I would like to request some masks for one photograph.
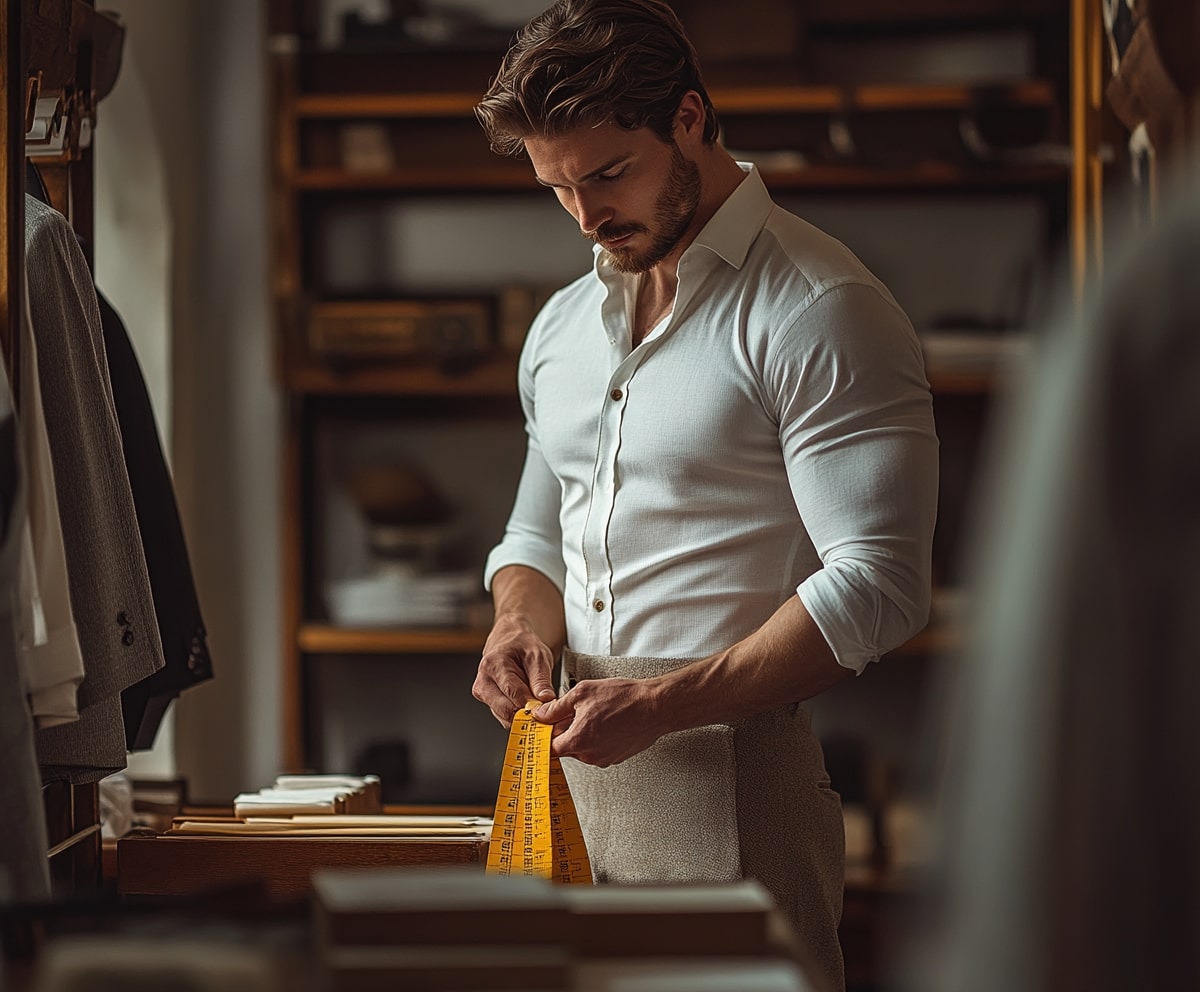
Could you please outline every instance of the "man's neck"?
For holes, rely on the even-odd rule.
[[[701,198],[688,230],[670,254],[664,258],[643,275],[638,298],[662,302],[673,298],[676,292],[678,265],[683,254],[715,214],[745,178],[746,173],[722,146],[716,145],[707,150],[700,162]]]

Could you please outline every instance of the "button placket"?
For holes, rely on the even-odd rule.
[[[625,404],[628,400],[628,382],[646,354],[644,349],[629,355],[616,364],[608,385],[608,400],[601,406],[598,427],[599,436],[593,473],[593,490],[591,506],[583,537],[586,574],[586,626],[591,633],[593,645],[600,651],[611,652],[613,630],[612,571],[607,538],[614,510],[618,480],[617,463]]]

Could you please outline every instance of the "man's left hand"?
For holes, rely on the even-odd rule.
[[[560,698],[543,704],[532,712],[539,722],[555,724],[552,752],[557,757],[572,757],[590,765],[605,767],[619,763],[648,748],[670,729],[661,725],[656,695],[650,683],[642,680],[608,678],[581,681]]]

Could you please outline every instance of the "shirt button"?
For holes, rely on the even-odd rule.
[[[614,388],[610,394],[612,400],[617,401],[621,400],[623,396],[623,391],[619,388]]]
[[[593,606],[596,612],[602,612],[605,607],[604,601],[598,599],[594,601]]]

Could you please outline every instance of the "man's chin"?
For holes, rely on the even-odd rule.
[[[603,251],[613,268],[622,274],[639,275],[644,273],[653,267],[654,262],[649,260],[646,255],[618,248],[614,250],[605,248]]]

